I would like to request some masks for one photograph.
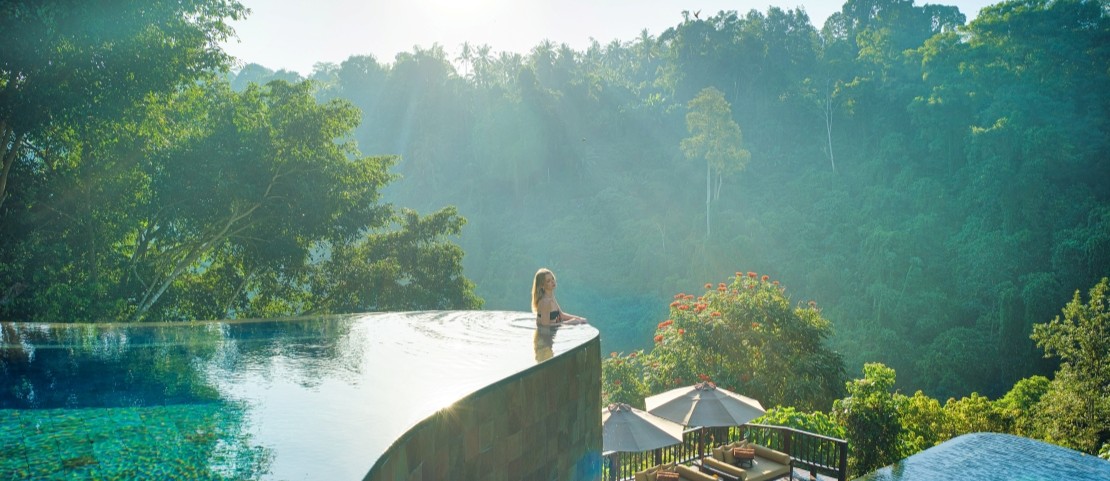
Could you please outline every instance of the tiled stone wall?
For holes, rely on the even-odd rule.
[[[408,481],[463,480],[512,481],[519,480],[595,481],[600,479],[601,424],[600,401],[600,339],[596,338],[518,374],[479,391],[423,421],[399,439],[380,458],[364,479],[368,481]]]

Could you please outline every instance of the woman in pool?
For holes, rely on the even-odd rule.
[[[586,322],[585,318],[562,312],[558,303],[555,298],[556,281],[555,276],[549,269],[541,268],[536,273],[532,289],[532,309],[537,315],[537,326],[552,326],[566,324],[577,324]]]

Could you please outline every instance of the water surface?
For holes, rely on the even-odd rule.
[[[974,433],[960,436],[913,455],[903,460],[857,479],[857,481],[962,481],[966,480],[995,481],[1110,481],[1110,462],[1073,450],[1035,440],[1007,434],[989,433]]]
[[[415,424],[458,399],[598,336],[591,326],[569,326],[537,333],[532,314],[497,310],[368,314],[260,321],[201,322],[168,324],[56,324],[0,323],[0,479],[90,479],[110,476],[191,479],[361,479],[390,444]]]

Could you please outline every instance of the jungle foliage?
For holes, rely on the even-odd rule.
[[[87,6],[64,2],[4,2],[0,8],[0,27],[9,46],[0,55],[0,237],[0,319],[22,321],[77,322],[216,319],[380,310],[475,308],[482,304],[462,272],[462,250],[447,238],[458,235],[465,221],[451,206],[425,216],[381,202],[381,191],[393,178],[391,156],[362,156],[349,136],[360,122],[360,111],[344,99],[318,101],[313,83],[278,81],[234,91],[227,80],[210,73],[228,67],[230,59],[217,47],[231,32],[226,22],[245,13],[235,1],[200,0],[177,2],[103,2]]]
[[[865,474],[952,438],[974,432],[998,432],[1038,439],[1110,459],[1110,371],[1106,368],[1110,355],[1110,279],[1103,277],[1084,300],[1079,291],[1054,320],[1034,325],[1033,337],[1046,355],[1064,359],[1052,379],[1037,374],[1017,381],[1006,394],[993,400],[976,392],[942,402],[919,391],[907,396],[895,388],[896,371],[878,362],[863,365],[863,377],[845,382],[843,391],[829,384],[840,382],[844,375],[840,358],[824,346],[829,327],[815,304],[793,306],[778,283],[752,273],[737,273],[732,284],[706,285],[705,295],[677,294],[671,306],[672,318],[658,325],[652,349],[624,354],[613,352],[603,362],[602,403],[623,402],[643,408],[646,397],[695,382],[708,381],[759,400],[768,409],[755,423],[788,426],[849,441],[848,468],[853,477]]]
[[[722,387],[757,399],[770,406],[781,405],[809,411],[825,408],[840,395],[844,376],[843,362],[840,355],[829,350],[827,341],[831,333],[831,323],[823,317],[815,304],[795,306],[785,294],[785,287],[763,275],[737,272],[730,283],[707,284],[703,295],[678,293],[670,305],[670,319],[657,324],[653,348],[625,354],[614,352],[603,363],[603,403],[620,402],[643,408],[645,398],[653,394],[701,381],[711,381]]]
[[[667,316],[671,293],[728,276],[737,266],[769,274],[791,286],[793,298],[820,300],[822,318],[832,323],[829,345],[851,369],[878,361],[898,371],[896,387],[945,398],[977,392],[999,397],[1020,379],[1052,373],[1060,360],[1043,358],[1029,335],[1075,292],[1110,272],[1109,80],[1110,14],[1101,0],[1011,0],[986,8],[970,24],[958,8],[899,0],[850,0],[818,29],[803,10],[724,11],[705,19],[687,16],[664,32],[591,45],[584,52],[547,40],[524,55],[466,44],[455,57],[439,45],[415,48],[386,63],[364,56],[317,66],[306,85],[297,74],[250,64],[221,81],[208,75],[229,65],[217,45],[245,10],[234,1],[196,0],[184,2],[109,3],[94,11],[65,2],[4,2],[0,25],[12,48],[0,51],[0,316],[21,320],[177,319],[419,307],[474,307],[485,297],[490,308],[525,310],[529,279],[539,265],[561,274],[561,303],[601,328],[607,351],[630,352],[650,347],[653,328]],[[722,122],[744,169],[717,169],[706,157],[686,154],[690,112],[728,111],[739,132]],[[709,166],[712,228],[706,237],[703,169]],[[713,90],[721,93],[716,105],[690,102]],[[435,213],[425,217],[393,208],[393,203]]]
[[[1032,337],[1047,357],[1059,357],[1063,361],[1051,379],[1035,375],[1020,380],[1004,395],[992,400],[975,392],[959,399],[951,398],[942,403],[918,390],[910,397],[894,390],[895,370],[881,364],[869,362],[864,369],[864,377],[847,383],[848,396],[834,403],[830,416],[843,428],[850,445],[850,467],[853,473],[862,474],[962,434],[978,432],[1001,432],[1047,441],[1110,460],[1110,371],[1107,366],[1110,355],[1110,313],[1106,310],[1110,297],[1110,279],[1104,278],[1090,289],[1086,301],[1078,291],[1054,320],[1035,324]]]
[[[465,44],[455,56],[439,45],[415,48],[387,62],[364,56],[318,66],[310,77],[320,85],[319,97],[348,99],[365,114],[354,135],[364,151],[401,155],[395,171],[403,177],[382,192],[386,199],[424,210],[452,204],[471,221],[459,242],[467,254],[463,265],[489,308],[526,310],[529,276],[544,265],[561,274],[561,303],[601,328],[606,351],[628,352],[649,347],[653,327],[666,318],[670,294],[728,276],[737,267],[770,274],[790,286],[797,299],[816,299],[835,328],[830,343],[852,369],[877,361],[898,370],[898,387],[945,398],[979,392],[997,397],[1024,376],[1051,374],[1056,361],[1042,359],[1030,336],[1032,324],[1049,320],[1074,290],[1092,285],[1110,271],[1110,89],[1110,14],[1103,0],[1010,0],[986,8],[971,22],[955,7],[891,0],[851,0],[818,28],[802,10],[726,11],[707,18],[688,17],[662,33],[594,43],[583,52],[548,40],[524,55]],[[691,103],[702,91],[722,93],[713,110],[729,112],[746,168],[722,170],[710,179],[712,230],[705,238],[705,156],[689,157],[683,149]],[[255,65],[243,68],[233,84],[296,76]]]

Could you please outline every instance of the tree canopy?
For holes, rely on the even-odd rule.
[[[398,309],[477,308],[482,302],[462,273],[462,250],[447,239],[460,234],[465,221],[452,206],[426,216],[381,202],[381,190],[396,177],[389,172],[396,156],[362,156],[351,136],[362,115],[347,99],[318,100],[319,82],[244,84],[239,92],[211,71],[225,67],[229,58],[216,45],[232,31],[224,23],[245,13],[238,3],[213,0],[192,2],[122,2],[84,6],[63,2],[3,4],[5,36],[27,49],[5,49],[0,58],[0,125],[3,135],[4,179],[11,188],[0,196],[0,287],[0,316],[29,322],[184,320]],[[140,51],[148,61],[134,62]]]
[[[460,239],[467,274],[492,309],[527,309],[520,285],[542,264],[559,270],[563,286],[560,301],[602,328],[605,351],[645,350],[672,294],[731,274],[729,266],[744,265],[789,284],[795,298],[820,301],[823,316],[835,325],[829,345],[843,355],[849,370],[876,361],[897,370],[897,387],[945,399],[979,392],[997,398],[1023,377],[1052,374],[1058,361],[1044,358],[1029,337],[1033,325],[1051,317],[1076,289],[1091,285],[1110,271],[1110,200],[1107,72],[1110,18],[1097,1],[1001,1],[971,20],[955,7],[891,0],[849,1],[823,25],[814,26],[804,11],[775,8],[688,17],[667,29],[574,50],[552,41],[522,54],[472,46],[472,60],[452,65],[451,48],[416,48],[385,62],[358,56],[309,76],[322,82],[318,98],[346,97],[366,114],[353,136],[366,151],[400,155],[394,171],[403,176],[384,192],[385,200],[425,210],[453,204],[469,221]],[[689,214],[704,209],[706,166],[685,160],[690,101],[714,88],[729,107],[722,124],[735,123],[753,160],[711,199],[712,236],[705,238],[705,218]]]

